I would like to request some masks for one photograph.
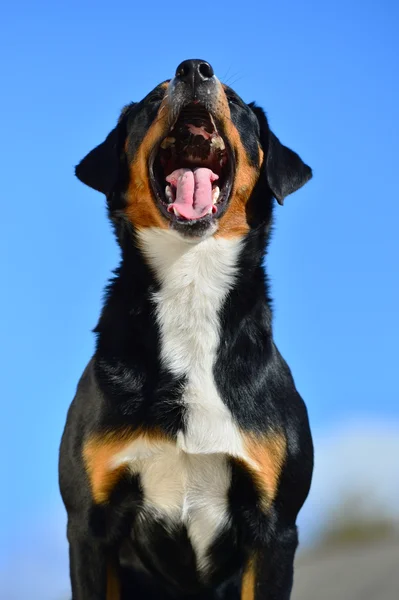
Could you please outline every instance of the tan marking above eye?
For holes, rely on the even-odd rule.
[[[120,453],[130,444],[140,438],[154,440],[166,440],[165,436],[156,430],[150,431],[124,429],[100,434],[96,434],[88,438],[83,447],[83,457],[85,466],[90,482],[93,499],[95,503],[102,503],[107,502],[112,491],[120,479],[128,470],[128,464],[123,464],[115,465],[113,462],[114,457]]]
[[[265,493],[262,499],[265,509],[269,508],[275,498],[277,491],[282,469],[286,458],[287,444],[285,436],[281,433],[274,433],[264,436],[260,436],[249,433],[244,433],[243,436],[246,451],[252,463],[248,465],[252,471],[260,489]]]

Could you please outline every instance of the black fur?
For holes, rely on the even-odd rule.
[[[151,299],[158,286],[135,241],[134,226],[122,215],[125,204],[123,193],[128,181],[128,165],[156,115],[165,90],[159,85],[144,100],[125,109],[116,127],[103,143],[86,156],[76,169],[76,174],[84,183],[106,194],[109,211],[121,247],[122,262],[107,290],[103,309],[96,331],[97,340],[95,354],[83,374],[69,412],[60,450],[60,488],[68,514],[68,533],[73,600],[111,600],[106,591],[107,565],[113,564],[121,583],[121,597],[113,600],[143,599],[170,600],[177,598],[239,600],[243,569],[249,557],[255,556],[256,600],[288,600],[291,594],[294,555],[297,544],[296,517],[309,492],[313,465],[313,450],[306,409],[296,389],[289,368],[273,343],[271,306],[263,263],[272,217],[273,197],[280,202],[311,178],[311,171],[294,152],[283,146],[270,130],[264,112],[254,105],[247,105],[228,87],[226,92],[231,108],[231,116],[250,160],[256,164],[259,139],[265,154],[261,174],[247,206],[248,221],[251,227],[245,239],[236,284],[227,297],[221,312],[221,339],[214,371],[214,376],[219,393],[243,431],[266,434],[277,429],[284,431],[287,443],[287,454],[276,497],[270,510],[264,512],[256,484],[243,464],[231,458],[232,479],[229,497],[231,523],[210,549],[212,569],[209,581],[204,585],[196,574],[195,557],[184,527],[171,531],[159,521],[136,519],[143,502],[139,476],[124,475],[111,492],[107,503],[99,505],[93,502],[82,455],[84,441],[95,432],[113,431],[121,427],[156,429],[173,438],[185,427],[185,410],[180,401],[185,381],[172,375],[160,362],[160,336]],[[127,155],[123,150],[128,139]]]

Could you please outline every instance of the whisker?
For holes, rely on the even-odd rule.
[[[231,81],[241,73],[237,72],[234,72],[236,73],[232,73],[229,78],[225,81],[225,84],[231,86]]]
[[[222,81],[226,82],[225,81],[230,71],[231,67],[231,62],[230,64],[227,69],[227,70],[224,75],[223,74]]]
[[[240,75],[240,76],[236,78],[229,84],[230,86],[231,87],[237,83],[237,82],[242,80],[244,77],[244,75]]]

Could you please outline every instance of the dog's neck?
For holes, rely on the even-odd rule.
[[[171,296],[192,285],[204,294],[210,293],[212,295],[216,288],[229,290],[233,284],[237,272],[239,260],[242,248],[242,239],[237,237],[232,239],[216,238],[212,236],[200,241],[193,241],[171,231],[155,228],[149,228],[138,233],[138,244],[159,285],[169,290]]]
[[[227,239],[211,236],[206,239],[194,242],[168,230],[149,228],[135,234],[134,245],[122,249],[122,263],[115,279],[109,287],[105,305],[96,331],[98,335],[98,349],[105,348],[109,351],[113,346],[113,354],[117,355],[121,346],[126,351],[133,341],[141,339],[150,344],[158,343],[160,331],[154,318],[155,304],[158,311],[168,311],[169,318],[168,327],[179,327],[179,322],[194,317],[192,324],[195,329],[195,314],[205,316],[205,321],[211,323],[217,318],[219,325],[213,323],[214,329],[220,329],[220,318],[224,322],[229,321],[229,329],[239,327],[241,320],[247,318],[250,313],[257,314],[259,310],[269,312],[263,264],[266,235],[264,229],[255,231],[244,237]],[[115,320],[107,321],[110,313],[120,316],[117,324]]]

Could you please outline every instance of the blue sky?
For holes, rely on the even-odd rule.
[[[255,100],[266,109],[274,133],[314,168],[314,180],[276,209],[276,225],[268,261],[275,307],[275,338],[291,367],[299,390],[306,400],[315,434],[321,439],[353,424],[386,423],[399,432],[399,393],[396,385],[399,293],[398,274],[398,238],[399,202],[397,185],[399,124],[398,35],[399,6],[396,2],[342,1],[327,3],[285,1],[241,3],[213,2],[192,3],[78,2],[23,2],[3,7],[0,22],[0,50],[2,58],[2,92],[0,96],[0,161],[2,174],[0,236],[2,291],[0,298],[0,363],[2,367],[2,433],[0,440],[5,489],[0,498],[0,562],[29,547],[39,537],[51,546],[53,515],[62,514],[57,488],[57,452],[65,416],[79,376],[92,352],[94,340],[91,332],[99,312],[103,287],[119,256],[105,214],[104,197],[80,184],[73,176],[73,166],[111,130],[124,103],[142,98],[153,86],[172,75],[182,59],[197,57],[210,61],[219,77],[231,85],[247,101]]]

